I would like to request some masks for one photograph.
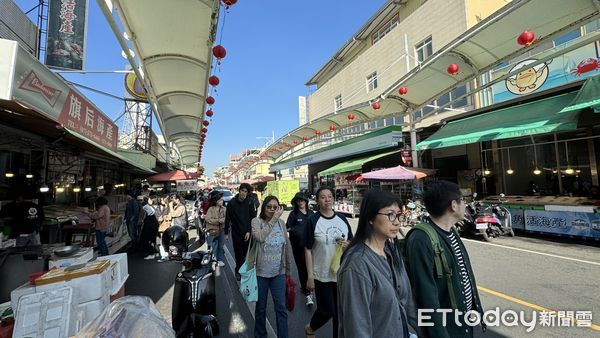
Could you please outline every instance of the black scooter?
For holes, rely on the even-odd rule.
[[[216,317],[215,271],[217,266],[217,262],[211,250],[206,251],[190,252],[183,253],[180,259],[184,268],[178,273],[175,280],[172,307],[172,326],[176,333],[176,338],[201,338],[218,336],[220,331],[218,322]]]

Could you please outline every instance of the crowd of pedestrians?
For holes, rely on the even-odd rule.
[[[321,187],[316,193],[316,211],[310,210],[308,196],[297,192],[292,201],[292,209],[286,221],[282,220],[283,208],[276,196],[267,196],[261,204],[248,184],[241,184],[235,197],[225,207],[222,194],[216,189],[203,200],[196,203],[197,232],[206,234],[206,241],[215,253],[219,266],[224,266],[224,243],[231,237],[233,241],[236,279],[241,280],[240,268],[248,258],[249,247],[256,246],[255,266],[258,294],[255,313],[254,337],[266,337],[266,315],[269,292],[272,298],[278,337],[288,337],[288,316],[286,308],[286,282],[290,276],[292,257],[297,269],[299,286],[307,307],[316,305],[311,320],[304,327],[304,334],[310,338],[331,319],[333,328],[330,337],[473,337],[473,328],[465,323],[444,319],[438,310],[483,312],[468,254],[453,225],[463,217],[465,204],[457,184],[445,181],[435,181],[427,186],[422,199],[431,218],[415,227],[399,240],[403,204],[400,198],[392,193],[375,190],[366,191],[362,201],[356,234],[344,215],[334,211],[335,193],[331,187]],[[187,229],[189,225],[184,199],[177,195],[166,196],[146,195],[139,204],[132,196],[128,201],[125,219],[131,237],[137,248],[144,253],[146,259],[165,258],[168,248],[156,247],[156,240],[165,227],[178,226]],[[428,326],[418,325],[418,309],[431,311]],[[94,217],[102,214],[100,208]]]

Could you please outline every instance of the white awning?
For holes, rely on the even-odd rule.
[[[220,4],[219,0],[179,0],[175,1],[153,0],[97,0],[122,47],[124,43],[133,49],[137,61],[131,65],[143,76],[150,103],[157,116],[159,125],[166,140],[175,144],[181,156],[182,165],[194,165],[198,160],[200,138],[205,109],[205,99],[212,60],[212,48],[215,36]],[[113,8],[117,12],[120,24],[116,26],[116,19],[112,12]],[[128,36],[128,42],[123,36],[123,32]]]

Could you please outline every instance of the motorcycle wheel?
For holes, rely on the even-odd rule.
[[[511,230],[508,232],[509,237],[515,237],[515,234],[513,229],[509,229]]]
[[[489,236],[486,229],[482,229],[481,231],[480,229],[480,232],[482,235],[485,242],[490,242],[492,241],[492,237]]]

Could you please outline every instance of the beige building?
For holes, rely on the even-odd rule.
[[[331,57],[329,61],[310,78],[306,84],[310,86],[316,86],[316,90],[308,97],[308,110],[309,122],[325,115],[369,100],[378,95],[413,68],[417,67],[437,50],[446,45],[470,28],[509,2],[505,0],[393,0],[388,2],[352,37]],[[442,104],[466,92],[466,88],[462,85],[440,99]],[[457,102],[454,106],[471,106],[473,102],[465,100]]]

